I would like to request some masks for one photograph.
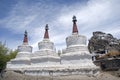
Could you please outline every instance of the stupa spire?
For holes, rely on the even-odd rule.
[[[28,42],[27,31],[25,29],[24,37],[23,44],[28,44]]]
[[[78,33],[77,24],[76,26],[77,19],[76,21],[76,16],[73,16],[73,21],[72,19],[73,23],[73,29],[72,33],[75,34],[73,33]]]
[[[48,24],[46,24],[45,28],[44,39],[49,39],[48,27]]]

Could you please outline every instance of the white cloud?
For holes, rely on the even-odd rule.
[[[54,42],[54,43],[58,50],[66,47],[65,40],[66,37],[72,34],[72,16],[75,15],[76,15],[77,19],[77,23],[79,31],[79,33],[87,36],[88,38],[88,39],[92,36],[92,32],[101,30],[105,32],[110,33],[114,35],[119,38],[120,38],[120,36],[117,35],[120,31],[119,25],[120,21],[120,10],[119,12],[120,4],[120,0],[89,0],[86,4],[76,3],[70,4],[72,5],[66,6],[64,3],[61,7],[60,4],[50,3],[49,4],[47,3],[39,2],[34,4],[30,4],[30,5],[20,1],[15,6],[11,11],[9,14],[10,15],[3,20],[0,20],[0,24],[5,24],[5,27],[9,29],[16,34],[17,33],[21,33],[25,31],[23,30],[28,30],[30,38],[30,43],[34,48],[34,50],[37,50],[37,43],[43,39],[44,31],[44,26],[47,24],[49,24],[49,32],[51,41]],[[55,4],[56,6],[52,5]]]

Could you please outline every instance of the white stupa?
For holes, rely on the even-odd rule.
[[[28,45],[27,31],[25,31],[23,43],[22,45],[18,46],[18,52],[16,58],[11,60],[7,63],[7,69],[13,69],[13,70],[15,69],[19,69],[26,68],[31,65],[31,63],[30,59],[31,61],[30,56],[32,52],[32,47]]]
[[[73,30],[72,35],[68,36],[66,39],[67,48],[66,49],[62,51],[61,55],[59,57],[58,54],[56,52],[55,48],[54,43],[50,41],[49,36],[48,29],[48,25],[46,25],[45,30],[44,36],[43,40],[38,43],[39,50],[32,53],[32,47],[28,45],[27,32],[25,31],[23,44],[20,46],[18,46],[18,51],[19,51],[15,59],[13,59],[9,62],[7,64],[7,69],[10,70],[15,70],[22,71],[24,74],[29,75],[39,75],[46,76],[53,75],[55,76],[60,75],[64,75],[81,74],[93,74],[99,69],[93,63],[91,57],[92,57],[88,50],[86,43],[87,40],[85,36],[81,35],[78,34],[78,28],[77,30],[76,20],[77,22],[75,15],[73,18]]]
[[[31,57],[31,65],[35,67],[35,65],[39,67],[40,66],[44,66],[42,67],[48,66],[49,67],[51,65],[56,65],[60,64],[60,57],[58,57],[58,55],[55,50],[54,43],[49,40],[48,26],[47,24],[45,28],[45,32],[44,37],[42,42],[41,40],[38,44],[39,50],[34,52]]]
[[[75,67],[73,66],[80,67],[91,67],[95,65],[93,64],[91,58],[91,54],[89,52],[86,44],[87,40],[85,36],[81,35],[78,34],[78,31],[76,23],[77,21],[75,16],[73,16],[73,28],[72,35],[68,36],[66,39],[67,48],[64,50],[63,49],[63,54],[61,56],[61,64],[68,65],[68,66],[72,66]]]

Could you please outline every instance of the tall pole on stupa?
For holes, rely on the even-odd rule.
[[[78,34],[77,23],[76,25],[77,19],[76,21],[76,16],[73,16],[73,21],[72,19],[73,23],[73,29],[72,33],[74,34]]]
[[[49,39],[48,27],[48,24],[46,24],[45,28],[44,39]]]
[[[28,44],[28,40],[27,31],[25,30],[23,42],[23,44]]]

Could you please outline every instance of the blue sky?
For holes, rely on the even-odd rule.
[[[43,40],[44,30],[45,25],[48,24],[49,26],[49,31],[50,39],[53,43],[54,42],[56,48],[61,50],[65,48],[66,48],[65,38],[70,35],[72,34],[72,16],[75,15],[76,15],[77,19],[77,23],[80,36],[81,35],[86,35],[88,40],[92,35],[92,32],[97,31],[102,31],[107,33],[111,33],[113,35],[118,38],[120,38],[120,0],[0,0],[0,41],[4,42],[5,40],[7,45],[6,46],[12,49],[16,49],[18,45],[22,45],[24,31],[26,30],[28,31],[29,39],[29,44],[33,46],[34,51],[37,50],[38,50],[38,42],[42,41]]]

